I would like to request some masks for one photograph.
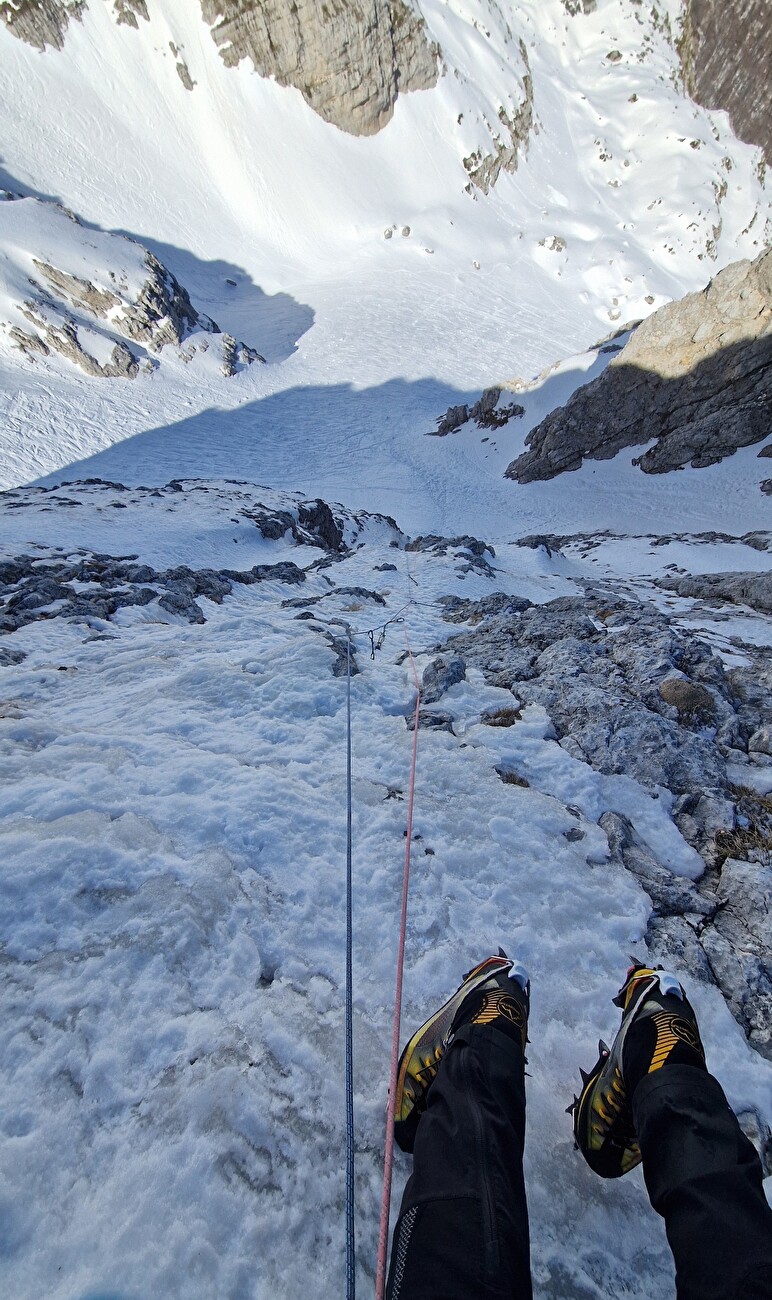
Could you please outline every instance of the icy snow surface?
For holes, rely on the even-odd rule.
[[[468,553],[406,553],[383,520],[348,520],[349,557],[327,568],[308,569],[322,552],[260,537],[241,512],[257,504],[291,509],[294,499],[263,489],[212,481],[153,497],[96,486],[6,496],[3,555],[66,556],[81,547],[151,563],[242,567],[291,558],[308,572],[304,585],[236,586],[221,606],[200,599],[207,623],[194,627],[153,605],[119,611],[111,621],[36,621],[3,640],[28,658],[3,672],[0,769],[7,793],[2,824],[0,923],[3,963],[2,1277],[6,1294],[22,1297],[323,1296],[341,1293],[343,1272],[343,976],[345,837],[345,679],[331,675],[334,655],[320,629],[340,618],[354,625],[360,674],[354,678],[355,1086],[359,1273],[363,1295],[372,1287],[410,737],[404,718],[413,700],[405,631],[423,669],[427,649],[448,635],[437,597],[453,592],[475,598],[497,589],[543,601],[579,590],[574,579],[596,573],[591,559],[509,546],[496,558],[494,578],[465,570]],[[533,978],[527,1157],[536,1296],[662,1300],[672,1294],[672,1267],[661,1223],[650,1210],[639,1171],[612,1187],[594,1177],[574,1151],[566,1114],[580,1065],[591,1065],[598,1034],[611,1035],[618,1014],[610,1002],[631,951],[640,955],[650,904],[633,877],[607,864],[607,843],[595,820],[609,806],[622,810],[670,868],[693,876],[696,859],[668,817],[668,805],[625,777],[603,777],[559,748],[544,710],[531,706],[511,729],[484,725],[481,714],[513,701],[473,671],[442,700],[454,713],[456,735],[426,730],[420,736],[404,1027],[418,1024],[477,958],[500,944],[527,964]],[[772,1118],[769,1065],[750,1049],[716,989],[693,988],[710,1060],[735,1106]],[[401,611],[373,661],[367,634]],[[282,600],[324,596],[308,622]],[[495,771],[503,762],[530,781],[529,789],[503,783]],[[387,604],[335,593],[344,585],[378,592]],[[617,539],[631,573],[637,546]],[[395,1196],[410,1166],[398,1157]]]

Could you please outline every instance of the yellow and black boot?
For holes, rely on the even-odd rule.
[[[643,1077],[669,1064],[689,1065],[705,1071],[705,1057],[694,1012],[677,977],[663,969],[636,963],[628,971],[625,982],[613,1002],[622,1009],[622,1023],[611,1048],[600,1040],[598,1061],[588,1075],[582,1070],[582,1091],[567,1110],[572,1113],[575,1141],[591,1168],[602,1177],[619,1177],[640,1163],[641,1155],[634,1129],[631,1100],[637,1086]]]
[[[428,1092],[455,1032],[463,1026],[472,1023],[493,1023],[525,1046],[529,1003],[529,980],[524,967],[508,958],[500,948],[499,955],[488,957],[467,973],[458,989],[414,1034],[402,1052],[397,1075],[394,1136],[402,1151],[412,1152],[418,1123],[426,1108]]]

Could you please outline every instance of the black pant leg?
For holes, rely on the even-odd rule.
[[[414,1150],[414,1170],[406,1186],[393,1240],[387,1292],[388,1300],[531,1300],[528,1219],[522,1164],[525,1127],[524,1058],[517,1043],[491,1025],[462,1027],[446,1054],[429,1093],[428,1106],[418,1126]]]
[[[671,1065],[643,1078],[633,1097],[634,1121],[642,1152],[644,1177],[653,1207],[665,1220],[666,1230],[675,1261],[678,1300],[772,1300],[772,1212],[763,1193],[761,1166],[754,1148],[742,1132],[719,1084],[711,1075],[691,1066]]]

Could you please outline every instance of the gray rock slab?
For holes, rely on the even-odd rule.
[[[703,291],[665,305],[642,322],[599,377],[576,390],[566,405],[553,411],[526,436],[527,450],[509,465],[505,475],[522,483],[546,479],[581,466],[585,457],[608,460],[624,448],[653,441],[654,445],[635,461],[647,473],[660,473],[686,466],[705,467],[768,436],[772,417],[772,250],[767,250],[754,260],[734,263],[718,273]]]

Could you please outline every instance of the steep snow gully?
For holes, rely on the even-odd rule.
[[[353,723],[354,1107],[358,1289],[373,1290],[414,688],[404,644],[407,630],[422,685],[402,1036],[455,988],[463,972],[500,944],[529,967],[533,983],[526,1156],[536,1300],[672,1300],[672,1256],[637,1169],[613,1187],[596,1178],[574,1151],[566,1103],[618,1016],[611,1002],[632,953],[674,966],[696,1005],[709,1060],[772,1180],[772,602],[768,418],[770,186],[762,150],[736,138],[727,114],[697,105],[722,41],[704,43],[703,8],[676,0],[549,0],[503,7],[494,0],[336,0],[327,21],[313,2],[0,0],[0,782],[0,1293],[16,1300],[309,1300],[343,1294],[345,1261],[344,999],[346,840],[346,624],[354,628]],[[394,1199],[410,1166],[397,1157]]]

